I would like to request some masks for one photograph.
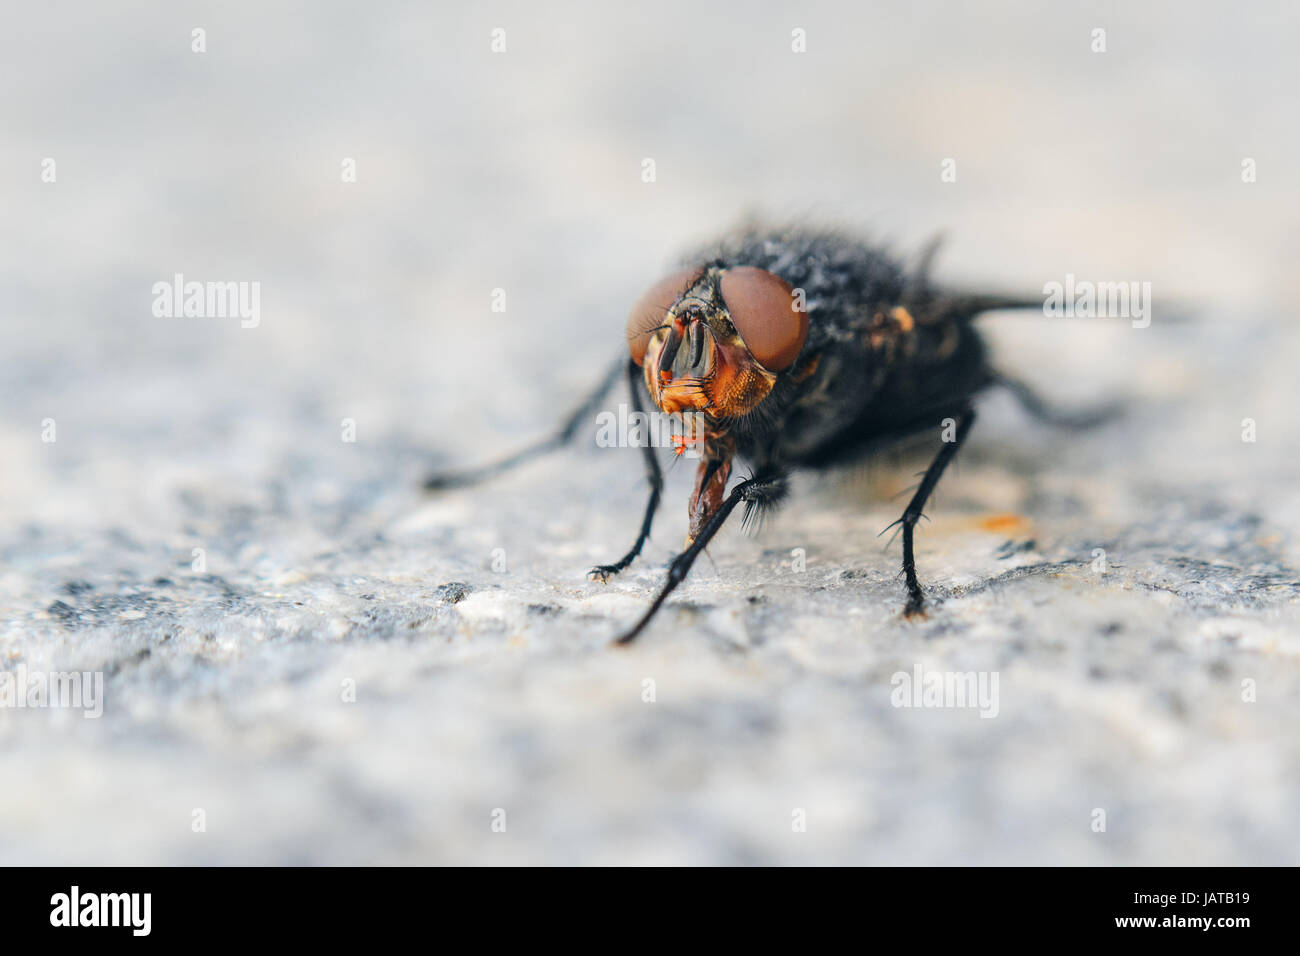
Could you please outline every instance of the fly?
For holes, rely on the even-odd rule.
[[[789,474],[798,469],[824,469],[862,459],[951,419],[946,435],[900,518],[884,530],[900,530],[907,617],[921,614],[927,602],[915,568],[914,530],[937,483],[971,432],[976,397],[991,386],[1006,386],[1033,415],[1059,425],[1084,426],[1102,420],[1107,413],[1071,417],[1054,413],[1024,384],[995,372],[972,319],[992,309],[1042,308],[1043,300],[937,289],[928,279],[935,243],[911,269],[878,247],[826,231],[752,229],[728,238],[698,254],[650,288],[631,309],[626,328],[628,352],[554,435],[494,464],[470,471],[432,475],[424,485],[429,490],[472,484],[568,443],[589,420],[621,374],[626,379],[634,411],[644,412],[647,402],[666,414],[695,413],[704,424],[692,437],[701,452],[694,488],[688,503],[689,531],[682,551],[669,563],[667,579],[639,620],[615,641],[627,645],[644,630],[736,508],[744,504],[744,524],[779,506],[787,494]],[[589,571],[591,578],[606,581],[635,562],[648,538],[662,495],[662,471],[653,445],[642,446],[649,496],[637,537],[625,556]],[[728,487],[735,460],[749,464],[750,475]]]

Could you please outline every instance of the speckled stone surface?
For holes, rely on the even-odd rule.
[[[1295,13],[1247,24],[1227,5],[1068,12],[1025,3],[971,17],[955,5],[923,4],[894,13],[760,4],[742,21],[692,6],[693,31],[677,16],[518,7],[453,15],[380,4],[364,16],[325,5],[307,19],[250,5],[184,10],[132,4],[70,20],[35,8],[0,41],[4,229],[0,257],[0,665],[11,672],[102,672],[104,714],[0,706],[0,863],[1300,863],[1300,534],[1296,291],[1294,56]],[[919,569],[936,606],[924,621],[903,620],[898,548],[876,535],[898,515],[924,446],[843,472],[797,476],[790,504],[754,538],[728,528],[636,647],[614,652],[606,643],[642,611],[685,530],[690,467],[676,467],[645,559],[605,586],[582,573],[630,544],[644,499],[637,451],[579,445],[482,488],[423,496],[418,483],[431,466],[478,462],[544,432],[617,354],[625,307],[675,256],[750,212],[868,229],[906,250],[946,228],[940,277],[1015,290],[1076,276],[1154,283],[1154,322],[991,315],[982,321],[998,359],[1066,407],[1121,400],[1122,418],[1081,435],[1042,427],[995,393],[918,534]],[[153,316],[151,286],[180,272],[193,279],[261,282],[261,322]],[[921,673],[997,675],[997,709],[896,707],[899,678]],[[1088,49],[1096,25],[1108,28],[1108,52]],[[789,51],[793,28],[807,29],[808,53]],[[190,52],[193,27],[207,28],[207,53]],[[1242,158],[1258,161],[1258,182],[1241,182]],[[507,53],[489,52],[496,26],[507,29]],[[357,159],[357,182],[340,182],[344,158]],[[57,159],[57,181],[40,181],[44,157]]]

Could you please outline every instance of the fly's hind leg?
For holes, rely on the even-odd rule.
[[[908,593],[908,600],[903,613],[909,617],[922,613],[924,606],[924,596],[916,574],[914,550],[914,528],[922,516],[923,510],[941,476],[963,443],[975,418],[975,411],[968,407],[958,417],[953,441],[946,442],[928,467],[916,492],[906,508],[902,517],[885,529],[901,526],[903,542],[903,573]]]
[[[995,378],[996,383],[1007,389],[1025,411],[1042,423],[1054,427],[1072,430],[1083,430],[1101,425],[1119,416],[1124,407],[1117,402],[1088,409],[1064,410],[1056,407],[1043,398],[1027,383],[999,373]]]
[[[647,441],[642,448],[647,480],[650,487],[650,494],[637,538],[629,551],[617,562],[592,568],[587,574],[594,580],[607,581],[610,576],[618,574],[629,566],[639,555],[650,534],[653,521],[661,499],[663,481],[661,470],[653,443]],[[626,370],[632,406],[636,413],[644,412],[640,386],[641,368],[633,360],[628,360]]]

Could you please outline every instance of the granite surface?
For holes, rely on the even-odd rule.
[[[102,716],[67,708],[0,706],[0,863],[1300,863],[1300,532],[1296,292],[1296,12],[1277,7],[1246,22],[1232,4],[1091,6],[912,4],[894,11],[758,3],[741,16],[695,5],[622,13],[521,5],[450,14],[417,5],[121,5],[70,16],[30,5],[0,43],[0,186],[8,226],[0,235],[0,664],[10,675],[102,674]],[[1119,401],[1123,416],[1086,433],[1046,428],[994,393],[917,535],[921,579],[937,603],[924,621],[903,619],[898,549],[876,535],[897,516],[926,446],[829,474],[797,476],[790,504],[755,537],[727,528],[637,646],[616,652],[606,642],[643,610],[685,530],[691,468],[675,467],[645,560],[603,586],[582,573],[630,544],[644,499],[638,451],[596,448],[592,439],[482,487],[426,496],[418,486],[429,468],[482,461],[547,431],[617,354],[626,306],[678,253],[751,214],[860,228],[907,252],[946,229],[945,280],[1033,292],[1066,276],[1153,283],[1153,322],[993,314],[981,320],[998,360],[1066,408]],[[260,282],[259,321],[154,315],[154,283],[187,280]],[[924,706],[926,675],[973,675],[983,706]]]

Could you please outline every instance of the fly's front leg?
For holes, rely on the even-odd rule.
[[[668,597],[686,577],[699,553],[704,550],[738,504],[744,501],[748,507],[775,507],[784,496],[787,486],[786,475],[778,472],[769,472],[741,482],[727,495],[691,544],[670,563],[667,580],[647,611],[633,628],[614,641],[616,645],[628,645],[641,633],[662,606]]]
[[[628,567],[639,555],[650,534],[653,521],[661,499],[663,480],[654,445],[648,438],[642,449],[648,483],[651,489],[640,530],[632,548],[616,563],[594,567],[588,572],[589,578],[604,582]],[[644,413],[641,393],[641,368],[633,361],[629,360],[626,367],[631,403],[635,412]]]
[[[903,613],[909,617],[922,613],[924,605],[924,596],[916,574],[914,551],[914,528],[922,516],[923,509],[944,471],[964,441],[975,418],[974,409],[967,408],[958,418],[953,440],[945,443],[926,471],[921,483],[901,518],[889,527],[901,524],[903,543],[903,572],[908,593],[908,600]]]

